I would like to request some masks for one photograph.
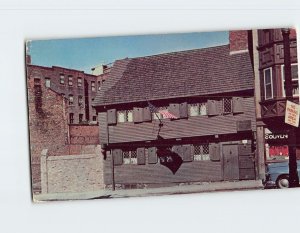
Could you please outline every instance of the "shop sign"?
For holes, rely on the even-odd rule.
[[[294,103],[290,101],[287,101],[286,106],[285,119],[285,123],[291,125],[295,127],[298,127],[299,125],[299,119],[300,105]]]
[[[270,157],[281,156],[287,157],[289,154],[289,150],[287,145],[283,145],[285,146],[270,146],[269,151],[269,155]]]
[[[267,133],[269,134],[265,134],[265,139],[268,140],[281,140],[288,139],[288,134],[281,134],[271,133]]]

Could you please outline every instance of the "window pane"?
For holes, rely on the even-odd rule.
[[[267,84],[271,83],[271,75],[270,71],[271,73],[270,69],[266,69],[268,70],[265,70],[265,84]]]
[[[129,122],[133,122],[133,111],[132,110],[128,110],[127,113],[127,121]]]
[[[224,113],[231,113],[232,111],[232,99],[230,98],[224,98],[223,101],[223,109]]]
[[[48,79],[47,77],[45,80],[45,85],[46,87],[50,87],[51,86],[50,81],[49,77]]]
[[[268,99],[272,98],[272,85],[271,84],[267,84],[265,88],[266,91],[265,95],[266,99]]]
[[[118,122],[125,122],[125,120],[126,114],[125,116],[125,111],[118,111],[117,115],[118,119]]]
[[[200,115],[207,115],[207,107],[206,103],[201,103],[199,104],[200,110]]]
[[[292,75],[292,79],[298,79],[298,65],[292,65],[291,68]]]
[[[190,116],[198,116],[199,114],[199,105],[197,104],[191,104],[190,107],[190,111],[189,112]]]

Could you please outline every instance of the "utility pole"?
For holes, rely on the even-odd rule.
[[[290,33],[290,29],[288,28],[284,28],[280,31],[282,31],[283,40],[284,52],[284,67],[285,87],[286,97],[287,101],[289,101],[293,102],[293,89],[292,84],[291,69],[290,48],[290,39],[289,37]],[[292,126],[288,125],[288,134],[289,162],[289,187],[291,188],[300,186],[299,185],[299,179],[297,171],[296,149],[296,131],[294,126]]]

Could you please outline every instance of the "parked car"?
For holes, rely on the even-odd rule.
[[[270,188],[274,187],[281,188],[288,188],[289,186],[289,179],[288,181],[289,175],[289,166],[288,161],[282,161],[278,162],[271,162],[266,164],[266,180],[264,184],[266,188]],[[297,167],[298,175],[300,178],[300,160],[297,161]]]

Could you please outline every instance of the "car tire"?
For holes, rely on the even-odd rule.
[[[289,187],[289,179],[288,175],[283,175],[279,177],[278,178],[276,182],[276,186],[280,189],[284,189]]]

